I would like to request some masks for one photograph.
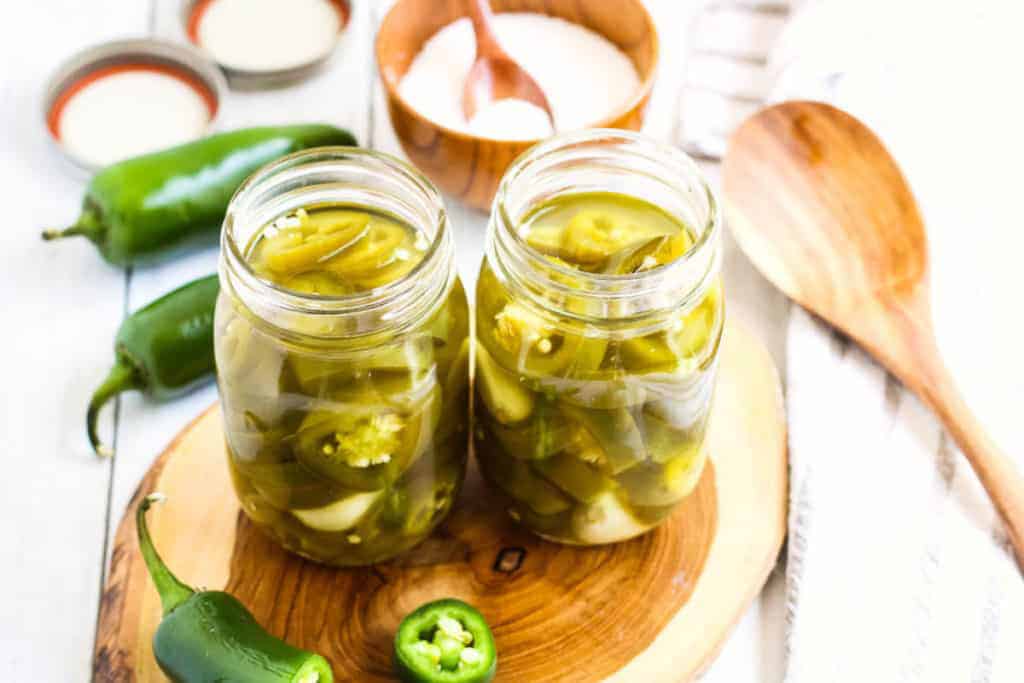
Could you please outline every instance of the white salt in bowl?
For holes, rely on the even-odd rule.
[[[385,88],[392,126],[406,154],[417,167],[445,192],[476,208],[488,209],[504,172],[514,159],[541,139],[505,140],[480,136],[450,127],[426,117],[401,95],[401,80],[424,44],[442,28],[466,15],[463,2],[428,0],[398,0],[386,16],[378,32],[376,47],[378,65]],[[594,128],[640,129],[653,86],[658,59],[658,37],[653,20],[640,0],[554,0],[543,4],[544,13],[582,26],[604,37],[621,50],[634,64],[641,84],[624,104],[611,113],[595,112]],[[537,12],[536,3],[528,0],[491,0],[495,12]]]

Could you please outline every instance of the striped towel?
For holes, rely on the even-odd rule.
[[[817,319],[793,305],[787,333],[787,397],[790,431],[791,491],[787,569],[786,683],[1024,683],[1024,581],[1010,556],[1002,526],[966,460],[921,403],[857,347]],[[941,3],[929,0],[823,0],[807,3],[785,25],[755,83],[772,100],[807,98],[829,101],[861,118],[880,134],[907,174],[926,218],[931,246],[936,325],[942,350],[965,395],[995,439],[1024,466],[1024,435],[1019,414],[1024,407],[1023,314],[1024,275],[1019,162],[1024,156],[1024,100],[1018,95],[1024,48],[1016,32],[1022,24],[1022,3],[999,0]],[[726,117],[715,138],[704,123],[686,123],[701,110],[687,107],[686,89],[681,98],[682,133],[690,151],[718,153],[733,121]],[[730,103],[738,114],[750,108],[750,79],[722,80],[716,88],[741,95]]]

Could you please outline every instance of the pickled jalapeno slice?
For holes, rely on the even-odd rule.
[[[646,457],[644,438],[631,412],[624,408],[608,410],[590,410],[567,404],[561,406],[562,412],[584,430],[598,450],[592,450],[598,466],[617,474],[634,466]]]
[[[539,460],[549,457],[565,449],[571,442],[573,434],[566,422],[557,415],[557,404],[543,396],[539,398],[533,418],[520,425],[506,426],[490,418],[486,411],[482,411],[481,419],[486,421],[488,431],[496,438],[505,454],[515,458]]]
[[[610,193],[597,192],[577,194],[551,202],[538,208],[526,220],[522,231],[526,243],[543,254],[554,257],[578,270],[621,275],[666,264],[680,257],[692,244],[690,233],[675,219],[662,210],[643,200]]]
[[[343,486],[360,490],[373,490],[393,480],[422,453],[440,418],[440,390],[435,384],[434,391],[414,414],[402,414],[385,405],[367,405],[348,404],[338,410],[325,410],[309,413],[296,432],[295,455],[299,462],[318,474]]]
[[[291,461],[279,463],[246,465],[236,464],[237,469],[259,495],[275,508],[285,511],[297,508],[305,508],[318,507],[329,504],[343,495],[343,489],[336,483],[319,475],[299,462]]]
[[[654,506],[671,505],[680,501],[691,493],[698,483],[706,457],[704,449],[694,449],[662,464],[651,461],[625,471],[615,478],[631,504],[641,506]]]
[[[511,424],[524,421],[532,414],[535,402],[535,395],[519,381],[517,377],[500,366],[482,345],[477,345],[477,385],[482,399],[490,415],[501,424]]]
[[[449,511],[458,491],[461,480],[461,470],[458,459],[452,458],[442,460],[421,458],[403,475],[401,480],[388,493],[381,514],[380,525],[396,529],[402,534],[416,538],[429,531],[432,526]]]
[[[311,470],[345,487],[364,490],[372,490],[384,484],[393,459],[399,459],[399,448],[409,445],[403,434],[409,427],[401,416],[392,412],[382,413],[371,411],[361,414],[346,412],[322,411],[308,414],[297,435],[296,456],[299,462]]]
[[[498,488],[506,492],[515,502],[524,504],[538,514],[550,515],[568,510],[572,505],[571,499],[555,486],[533,471],[528,463],[502,454],[502,457],[487,457],[480,460],[481,470]]]
[[[546,479],[577,501],[584,503],[593,502],[604,492],[614,488],[614,482],[603,474],[599,469],[568,453],[563,453],[555,456],[533,462],[533,467]]]
[[[586,336],[580,329],[569,330],[559,326],[525,303],[513,302],[502,294],[503,288],[488,268],[481,272],[478,288],[480,295],[478,302],[478,332],[481,342],[491,356],[506,370],[533,378],[552,376],[581,376],[599,369],[609,343],[604,339]]]
[[[344,212],[347,216],[335,222],[320,222],[316,226],[305,210],[300,209],[294,216],[286,216],[275,223],[276,233],[261,244],[259,255],[262,266],[276,275],[293,276],[305,273],[321,263],[329,260],[359,240],[367,231],[370,216],[353,212]]]
[[[250,249],[250,261],[257,273],[285,287],[297,284],[296,291],[331,295],[369,290],[397,280],[422,261],[426,245],[410,228],[389,217],[371,212],[329,207],[299,209],[276,220],[257,237]],[[326,290],[309,292],[309,288]],[[397,263],[408,267],[395,268]]]

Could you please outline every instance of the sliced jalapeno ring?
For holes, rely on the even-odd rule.
[[[462,465],[458,460],[439,461],[429,458],[420,458],[389,491],[378,520],[380,524],[410,537],[420,537],[445,515],[457,494],[462,476]]]
[[[298,462],[290,462],[246,465],[235,459],[234,465],[240,475],[245,478],[255,491],[274,507],[280,510],[288,510],[294,508],[311,508],[325,505],[340,497],[341,489],[337,483],[313,472]]]
[[[576,421],[587,431],[603,452],[604,457],[597,464],[613,474],[618,474],[645,460],[646,454],[643,437],[631,412],[623,408],[608,410],[590,410],[563,403],[560,408],[567,417]]]
[[[480,458],[479,463],[482,472],[488,481],[516,501],[526,505],[541,515],[550,515],[564,511],[571,507],[572,501],[555,486],[533,472],[526,461],[519,460],[501,452],[492,457]]]
[[[522,304],[512,303],[502,308],[490,325],[485,321],[481,322],[481,333],[489,350],[501,364],[533,376],[583,375],[599,369],[609,342],[605,339],[589,337],[557,328]]]
[[[466,603],[452,598],[448,598],[421,605],[401,622],[395,637],[394,663],[397,675],[404,683],[487,683],[494,678],[497,666],[497,652],[493,636],[483,616],[479,611]]]
[[[706,449],[694,449],[692,453],[685,453],[662,465],[654,462],[645,462],[620,474],[617,479],[631,505],[647,507],[671,505],[680,501],[688,496],[698,484],[706,459]]]
[[[533,411],[535,402],[535,395],[520,383],[517,377],[500,366],[482,344],[476,344],[476,350],[478,375],[477,380],[481,398],[492,416],[502,424],[513,424],[527,419]]]
[[[670,347],[666,341],[664,335],[659,333],[642,337],[633,338],[622,341],[619,345],[619,354],[625,370],[634,373],[665,372],[673,372],[679,364],[679,357]]]
[[[348,281],[357,277],[368,277],[392,260],[395,250],[408,236],[406,230],[396,223],[377,219],[375,223],[370,225],[366,233],[361,236],[359,240],[332,258],[324,262],[323,267]]]
[[[363,414],[324,411],[310,414],[303,422],[297,435],[296,456],[301,463],[321,476],[326,477],[345,487],[360,490],[374,490],[385,484],[390,464],[397,454],[402,443],[402,433],[406,428],[405,421],[398,414],[372,411]]]
[[[604,492],[614,488],[614,482],[603,474],[595,467],[568,453],[562,453],[546,459],[534,461],[532,465],[542,476],[577,501],[584,503],[591,503]]]
[[[275,273],[285,275],[296,275],[315,267],[321,262],[330,258],[332,254],[342,252],[365,234],[370,218],[368,214],[354,214],[344,226],[329,232],[314,232],[308,235],[303,235],[301,225],[265,239],[261,244],[260,256],[264,265]],[[304,211],[300,216],[309,216]]]

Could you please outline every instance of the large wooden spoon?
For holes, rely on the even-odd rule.
[[[899,168],[876,136],[857,119],[829,105],[809,102],[786,102],[763,110],[746,121],[734,135],[724,161],[723,176],[726,216],[737,241],[762,273],[791,298],[854,338],[937,413],[971,464],[1004,521],[1020,567],[1024,568],[1024,481],[1013,463],[984,431],[956,389],[939,352],[932,323],[926,233],[916,202]]]
[[[475,61],[464,83],[462,107],[467,121],[472,120],[476,113],[494,101],[511,98],[522,99],[542,109],[553,123],[553,117],[549,103],[542,89],[529,73],[510,57],[500,44],[493,29],[493,17],[489,0],[468,0],[469,11],[475,34],[477,50]]]

